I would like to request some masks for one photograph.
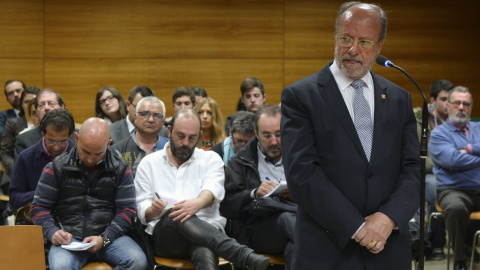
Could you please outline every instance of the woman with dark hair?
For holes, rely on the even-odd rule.
[[[219,106],[217,102],[212,98],[206,97],[208,98],[203,98],[197,103],[196,110],[200,117],[201,121],[201,125],[202,133],[201,138],[198,142],[197,147],[204,150],[209,150],[215,145],[221,142],[225,139],[226,135],[224,128],[224,123],[222,114]]]
[[[127,107],[126,103],[123,98],[117,90],[112,87],[109,86],[100,88],[96,96],[95,109],[95,117],[101,118],[105,120],[110,124],[123,119],[127,116]]]

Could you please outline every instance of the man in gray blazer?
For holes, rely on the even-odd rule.
[[[306,269],[410,269],[412,256],[409,240],[409,221],[419,206],[420,161],[415,119],[409,93],[385,79],[374,74],[370,70],[380,52],[385,38],[387,19],[384,11],[376,5],[351,2],[342,5],[338,14],[336,29],[335,61],[320,71],[288,86],[282,91],[282,153],[289,190],[298,207],[295,232],[294,261],[291,270]]]
[[[127,105],[128,115],[125,119],[118,121],[110,125],[110,135],[112,140],[112,144],[118,142],[131,136],[136,129],[134,121],[134,117],[136,112],[136,106],[139,101],[144,97],[151,96],[155,96],[153,92],[149,87],[141,85],[142,86],[136,86],[131,89],[129,93],[128,98],[126,102]],[[164,137],[168,137],[168,129],[163,126],[159,133],[159,136]]]

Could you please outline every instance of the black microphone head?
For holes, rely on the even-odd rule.
[[[382,66],[390,67],[389,66],[388,64],[391,63],[385,56],[381,55],[380,55],[376,57],[376,63]]]

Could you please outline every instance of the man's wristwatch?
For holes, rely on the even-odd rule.
[[[101,235],[101,236],[103,240],[103,247],[105,248],[107,247],[112,243],[110,239],[105,235]]]

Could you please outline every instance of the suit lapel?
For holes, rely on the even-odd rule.
[[[357,151],[359,151],[367,164],[368,160],[366,156],[354,125],[353,121],[344,101],[343,97],[333,76],[329,69],[329,65],[320,72],[318,80],[318,86],[320,93],[325,101],[333,112],[335,116],[337,121],[342,125],[345,131],[348,135],[354,144]]]
[[[372,146],[371,163],[373,163],[377,152],[381,149],[380,145],[383,140],[382,135],[383,134],[382,130],[386,125],[389,109],[390,100],[388,91],[385,85],[378,80],[376,75],[372,72],[372,76],[374,84],[374,98],[375,102],[374,119],[374,128]]]

